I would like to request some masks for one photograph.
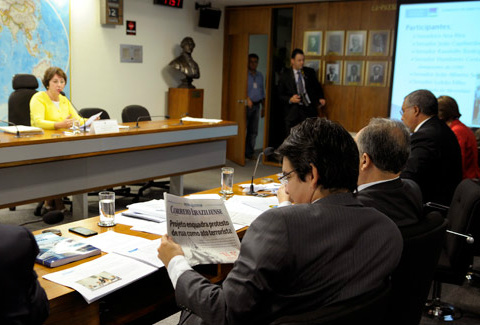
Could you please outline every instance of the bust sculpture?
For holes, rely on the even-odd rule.
[[[169,63],[169,66],[181,72],[185,75],[185,78],[181,80],[181,84],[177,88],[195,88],[192,83],[193,79],[198,79],[200,76],[200,72],[198,64],[194,61],[191,55],[195,47],[195,43],[191,37],[185,37],[181,42],[182,53],[179,56]]]

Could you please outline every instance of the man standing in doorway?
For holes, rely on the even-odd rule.
[[[265,103],[264,80],[263,75],[257,69],[259,58],[257,54],[251,53],[248,57],[248,75],[247,98],[247,104],[246,123],[247,127],[245,155],[247,159],[256,159],[254,152],[256,139],[258,132],[259,119],[260,113],[263,119],[265,112]]]
[[[318,81],[314,70],[304,66],[304,52],[300,49],[294,49],[291,56],[291,68],[287,69],[280,78],[278,87],[281,101],[284,107],[286,131],[288,136],[292,127],[300,123],[309,117],[314,117],[318,116],[317,106],[324,106],[326,103],[322,87]]]

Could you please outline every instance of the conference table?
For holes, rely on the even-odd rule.
[[[116,186],[137,183],[159,178],[170,177],[170,193],[183,195],[183,174],[219,167],[225,165],[226,155],[227,139],[237,135],[238,127],[235,122],[223,121],[217,123],[207,122],[183,121],[171,119],[160,121],[142,121],[135,127],[137,123],[123,123],[128,128],[122,128],[118,133],[96,134],[83,133],[71,136],[60,130],[45,130],[44,134],[17,138],[11,134],[0,132],[0,178],[3,184],[0,188],[0,208],[9,207],[64,196],[73,195],[73,212],[75,216],[87,217],[88,207],[87,193]]]
[[[174,290],[167,273],[164,267],[149,275],[92,303],[88,304],[79,293],[69,288],[42,278],[45,274],[70,268],[97,258],[105,254],[89,258],[54,268],[49,268],[36,263],[34,268],[38,275],[40,284],[46,291],[50,305],[50,315],[44,324],[62,324],[66,322],[71,325],[125,324],[129,323],[142,324],[152,324],[179,311],[175,303]],[[94,230],[100,233],[111,231],[138,236],[149,239],[159,239],[158,235],[130,230],[130,226],[118,224],[113,227],[101,227],[97,225],[99,218],[93,217],[45,229],[58,229],[62,232],[62,236],[80,240],[84,237],[69,232],[68,228],[79,226]],[[200,265],[195,268],[214,283],[224,280],[233,265],[222,264],[224,265]],[[265,178],[259,178],[255,180],[255,184],[270,182],[277,179],[276,174]],[[247,181],[233,185],[234,195],[246,195],[238,184],[251,183]],[[196,194],[208,194],[219,193],[220,188],[210,189]],[[242,239],[247,227],[237,230],[238,236]],[[44,230],[38,230],[33,233],[38,234]]]

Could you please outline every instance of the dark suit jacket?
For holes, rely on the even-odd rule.
[[[423,218],[422,196],[420,188],[414,181],[407,179],[400,179],[398,178],[390,181],[373,185],[366,188],[360,191],[356,194],[357,198],[366,206],[375,208],[389,217],[400,227],[414,224]]]
[[[239,257],[231,271],[221,286],[213,284],[195,271],[187,271],[180,276],[176,285],[176,298],[179,306],[190,309],[194,314],[183,311],[180,324],[186,318],[186,324],[268,324],[280,317],[309,311],[324,305],[359,295],[379,286],[397,265],[401,254],[403,241],[397,226],[387,217],[373,208],[364,207],[350,192],[331,195],[312,204],[302,204],[268,210],[257,218],[251,225],[242,241]]]
[[[319,104],[319,100],[324,98],[323,90],[317,78],[314,70],[308,67],[303,68],[304,73],[305,89],[309,97],[311,104],[307,107],[296,104],[290,104],[289,101],[292,96],[298,93],[294,73],[292,68],[286,69],[279,79],[278,89],[284,110],[286,123],[288,129],[301,122],[308,117],[313,117],[318,115],[317,108]]]
[[[47,297],[43,289],[38,282],[36,273],[33,269],[34,262],[39,250],[36,242],[32,234],[25,228],[17,226],[4,225],[0,225],[0,324],[28,325],[41,324],[47,318],[49,310],[49,306]]]
[[[408,178],[413,180],[419,185],[422,192],[423,202],[434,202],[449,206],[450,204],[456,187],[462,179],[462,165],[461,154],[458,142],[454,134],[451,130],[444,122],[439,120],[437,116],[434,116],[421,126],[419,130],[411,135],[411,153],[404,170],[401,174],[401,178]]]

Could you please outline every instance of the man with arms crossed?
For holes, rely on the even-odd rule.
[[[408,130],[401,122],[382,118],[373,118],[367,126],[359,131],[355,137],[360,155],[360,161],[357,198],[366,206],[374,207],[392,219],[399,227],[415,224],[423,217],[421,190],[415,182],[409,179],[399,179],[400,172],[404,168],[410,153],[410,136]]]
[[[422,194],[423,202],[433,202],[449,206],[451,202],[456,187],[462,179],[462,164],[460,148],[455,135],[447,125],[438,119],[438,104],[437,99],[429,90],[416,90],[405,97],[401,110],[403,123],[412,131],[411,140],[411,152],[405,168],[401,174],[401,178],[413,179],[420,187]]]
[[[355,141],[343,127],[325,119],[309,118],[291,130],[290,134],[277,151],[283,158],[281,182],[285,185],[285,193],[293,199],[294,205],[269,210],[260,215],[251,225],[243,238],[238,259],[222,285],[211,284],[206,278],[191,269],[183,255],[182,249],[168,235],[163,236],[158,256],[166,266],[174,287],[177,302],[183,310],[179,324],[268,324],[282,316],[298,314],[318,309],[322,306],[358,296],[379,287],[397,265],[402,251],[402,238],[397,226],[386,216],[373,208],[365,207],[354,197],[353,192],[357,187],[359,156]]]

